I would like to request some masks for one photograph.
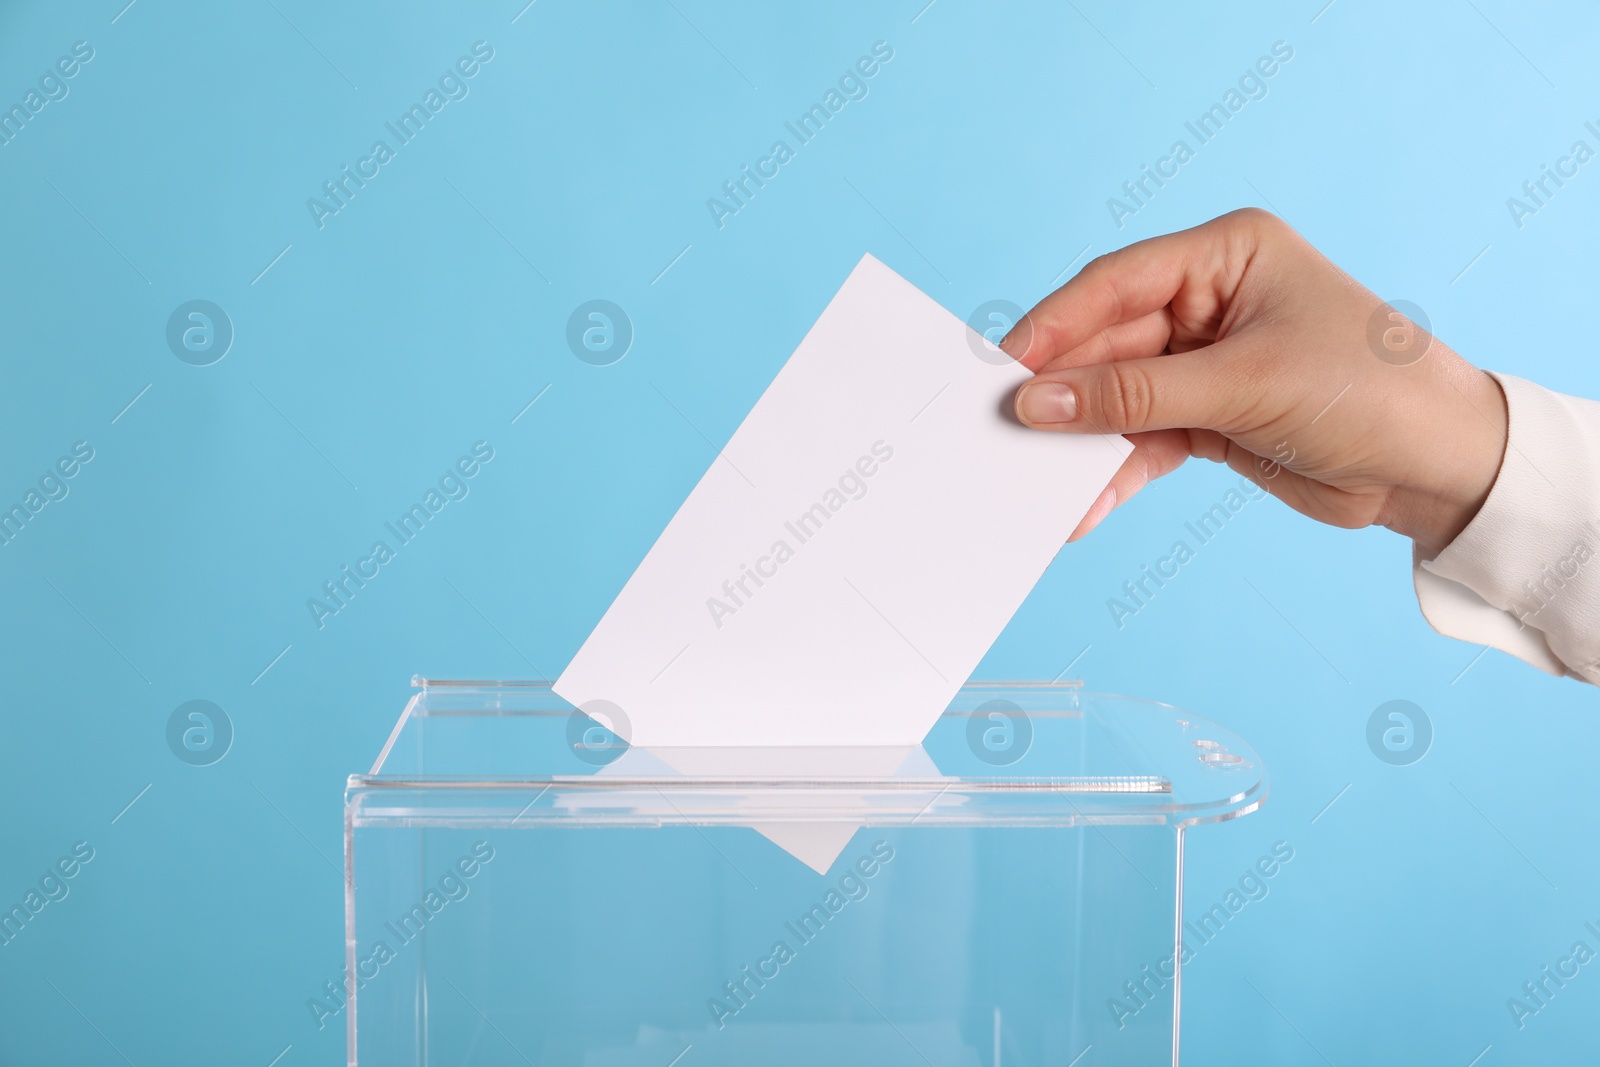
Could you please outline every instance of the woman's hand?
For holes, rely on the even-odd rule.
[[[1347,276],[1272,214],[1245,208],[1184,232],[1150,239],[1099,258],[1028,313],[1000,345],[1037,375],[1016,394],[1016,414],[1030,427],[1061,432],[1125,433],[1136,447],[1072,537],[1079,538],[1145,485],[1194,456],[1226,463],[1297,510],[1327,524],[1354,529],[1376,523],[1412,538],[1431,556],[1449,544],[1479,510],[1496,477],[1506,444],[1507,410],[1498,384]]]

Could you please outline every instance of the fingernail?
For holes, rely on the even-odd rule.
[[[1007,334],[999,343],[998,347],[1016,360],[1021,361],[1027,356],[1030,348],[1033,329],[1031,320],[1025,315]]]
[[[1032,425],[1044,425],[1071,422],[1077,417],[1076,395],[1069,385],[1058,382],[1038,382],[1025,385],[1019,393],[1017,407],[1019,417],[1025,422]]]

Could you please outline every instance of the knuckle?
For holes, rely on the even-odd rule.
[[[1245,207],[1219,217],[1219,235],[1223,236],[1225,245],[1236,255],[1245,256],[1257,249],[1281,247],[1288,241],[1298,236],[1289,224],[1272,212],[1256,207]]]
[[[1261,231],[1273,230],[1286,225],[1278,216],[1271,212],[1258,207],[1252,206],[1238,209],[1223,217],[1237,222],[1241,225]]]
[[[1082,362],[1091,364],[1110,362],[1115,354],[1115,344],[1110,330],[1106,330],[1099,333],[1081,348]]]
[[[1037,305],[1025,313],[1008,334],[1008,338],[1019,339],[1025,346],[1025,351],[1012,353],[1019,361],[1036,353],[1044,353],[1047,357],[1058,351],[1062,327],[1053,314]]]
[[[1118,282],[1127,261],[1126,249],[1117,249],[1099,256],[1089,262],[1080,272],[1078,277],[1084,282],[1084,291],[1095,314],[1109,322],[1121,321],[1123,309],[1123,297]]]
[[[1103,305],[1104,311],[1103,321],[1114,324],[1123,321],[1125,311],[1123,295],[1118,283],[1119,275],[1117,268],[1120,261],[1107,257],[1107,263],[1099,285],[1098,301]]]
[[[1092,257],[1079,271],[1079,276],[1094,277],[1103,277],[1110,273],[1119,259],[1120,248]]]

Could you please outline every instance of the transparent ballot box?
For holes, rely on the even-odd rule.
[[[1179,1050],[1183,861],[1188,828],[1251,813],[1267,797],[1267,773],[1250,746],[1220,726],[1162,704],[1084,691],[1079,683],[968,683],[917,748],[640,750],[621,743],[601,710],[580,714],[541,682],[454,682],[421,679],[370,772],[349,777],[346,799],[346,976],[343,990],[331,982],[321,1012],[346,1024],[350,1065],[537,1065],[541,1067],[684,1067],[849,1064],[961,1067],[1176,1064]]]

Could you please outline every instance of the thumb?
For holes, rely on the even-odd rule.
[[[1224,342],[1194,352],[1111,362],[1043,372],[1020,387],[1015,400],[1016,416],[1029,427],[1067,432],[1104,433],[1129,433],[1178,428],[1224,429],[1236,423],[1239,415],[1253,407],[1258,389],[1228,372]]]

